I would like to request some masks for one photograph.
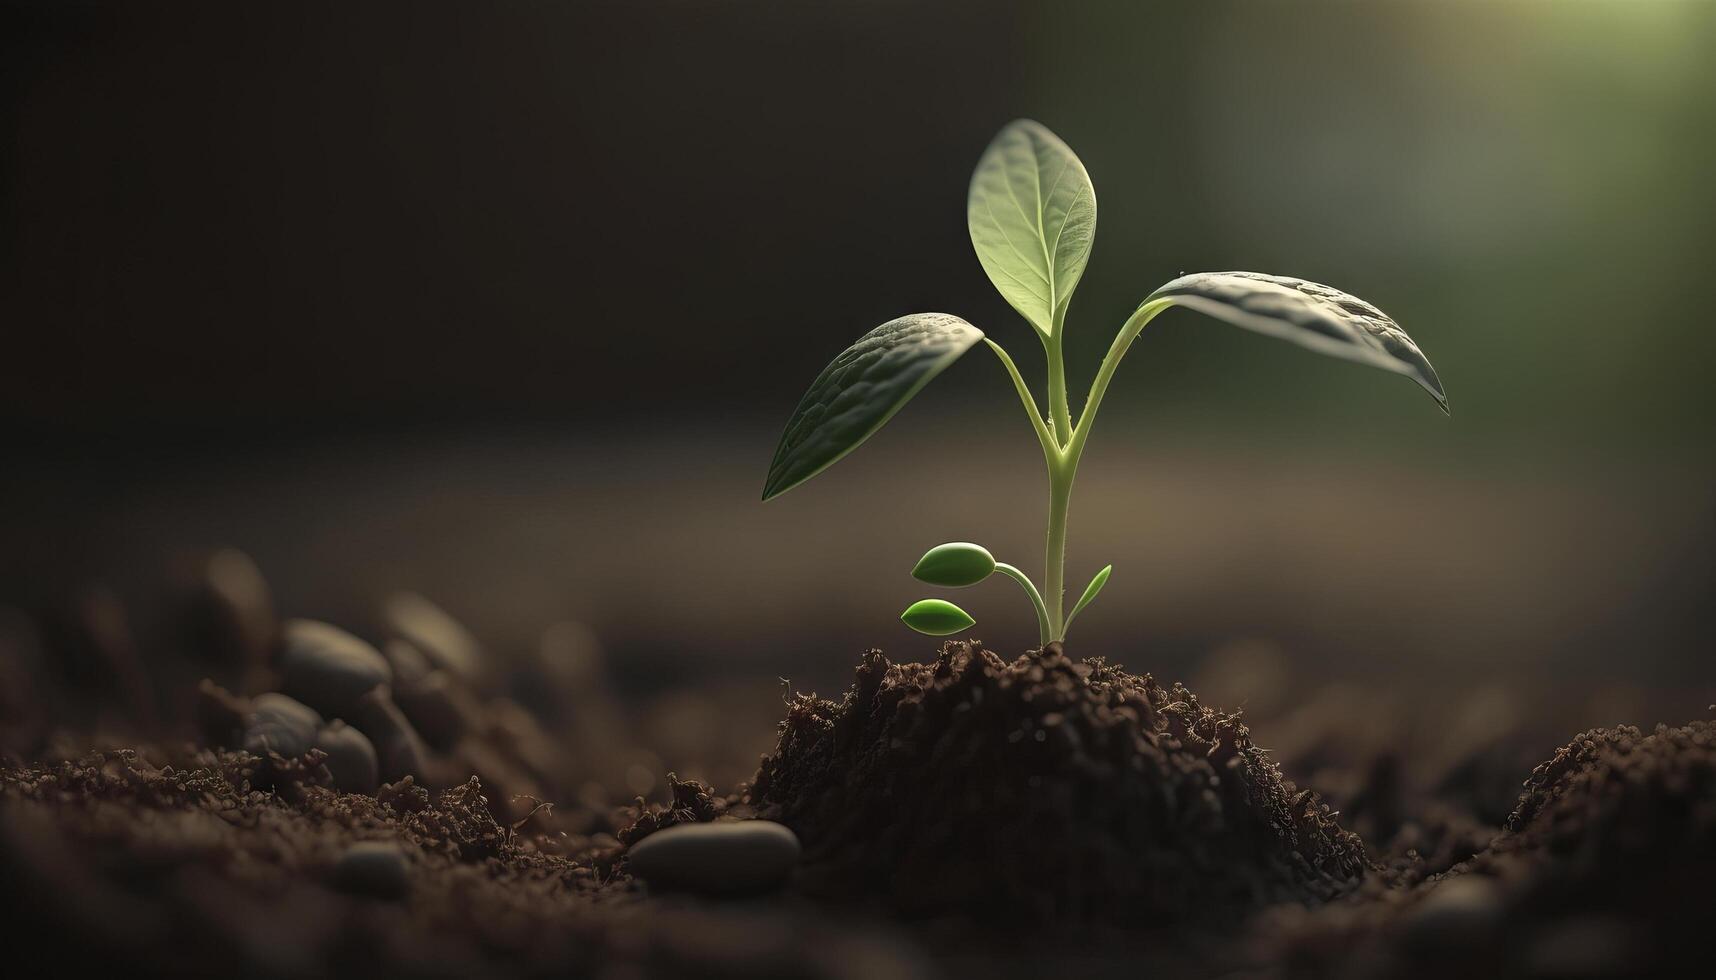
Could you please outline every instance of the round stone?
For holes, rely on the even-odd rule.
[[[313,746],[327,754],[325,764],[332,775],[334,787],[342,792],[373,794],[379,784],[377,753],[371,742],[363,733],[337,720],[322,728]]]
[[[380,780],[394,783],[408,775],[423,779],[429,753],[420,736],[391,698],[390,689],[383,685],[366,693],[352,706],[350,722],[368,737],[376,752]]]
[[[774,889],[784,884],[798,863],[802,848],[795,834],[782,824],[762,820],[681,824],[652,834],[631,847],[626,858],[631,873],[656,888],[711,895],[755,893]]]
[[[1402,917],[1403,940],[1412,948],[1428,951],[1471,947],[1496,933],[1506,908],[1500,891],[1489,879],[1470,873],[1441,881]]]
[[[425,597],[412,592],[400,592],[389,597],[383,604],[382,614],[387,628],[421,652],[432,664],[467,680],[477,677],[481,673],[483,657],[480,643],[460,622]]]
[[[211,659],[242,667],[266,663],[278,633],[278,623],[269,586],[254,561],[241,550],[224,549],[211,555],[202,566],[195,602],[196,626],[204,653]]]
[[[394,701],[427,743],[440,751],[451,751],[466,733],[477,729],[483,722],[484,705],[464,684],[443,670],[435,668],[412,689],[394,691]]]
[[[333,868],[332,879],[334,886],[350,894],[381,899],[396,899],[404,897],[410,890],[410,871],[408,859],[399,847],[390,843],[369,841],[356,843],[347,848]]]
[[[381,648],[384,657],[390,664],[394,678],[393,686],[396,691],[413,689],[435,669],[426,656],[408,641],[395,637],[387,640]]]
[[[330,717],[344,715],[361,696],[380,685],[391,683],[392,676],[389,664],[375,648],[366,642],[330,624],[307,620],[292,620],[285,625],[284,648],[281,656],[282,690]]]
[[[300,757],[312,748],[324,721],[315,710],[284,694],[271,692],[262,694],[251,700],[250,709],[246,716],[242,743],[244,750],[265,757],[270,751],[286,758]]]

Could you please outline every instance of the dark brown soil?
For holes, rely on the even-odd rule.
[[[202,751],[160,767],[135,752],[122,750],[58,764],[0,768],[0,914],[8,975],[68,974],[122,964],[130,975],[313,976],[806,976],[921,975],[926,968],[914,950],[866,928],[849,928],[786,899],[742,905],[710,905],[644,896],[635,884],[612,868],[623,847],[613,838],[517,832],[496,822],[477,779],[434,796],[409,781],[386,787],[376,796],[337,793],[319,784],[317,759],[267,761],[243,753]],[[377,900],[335,872],[342,853],[359,840],[392,843],[404,857],[408,889],[398,900]]]
[[[1240,717],[1206,708],[1182,685],[1167,687],[1096,659],[1071,660],[1056,643],[1009,663],[972,643],[952,642],[929,664],[894,664],[874,651],[859,665],[855,685],[840,703],[801,695],[790,703],[777,752],[765,759],[748,797],[761,814],[789,824],[807,844],[805,888],[828,898],[877,897],[892,911],[905,916],[965,914],[1011,931],[1019,920],[1143,927],[1189,921],[1220,921],[1276,902],[1324,902],[1354,888],[1370,867],[1358,836],[1343,830],[1317,794],[1296,787],[1252,740]]]
[[[586,693],[581,709],[615,730],[554,742],[505,697],[461,685],[463,735],[430,743],[430,787],[408,778],[367,793],[337,793],[318,750],[290,759],[134,736],[146,749],[85,753],[64,748],[106,738],[38,715],[0,767],[0,939],[9,976],[121,968],[132,976],[634,976],[859,977],[1173,974],[1177,976],[1618,976],[1710,972],[1705,934],[1716,875],[1716,725],[1587,731],[1537,767],[1504,825],[1484,820],[1491,791],[1423,797],[1403,791],[1397,751],[1333,753],[1320,768],[1385,840],[1370,850],[1313,794],[1290,783],[1238,716],[1204,707],[1189,690],[1051,647],[1008,662],[972,644],[949,643],[930,664],[895,664],[871,652],[841,701],[795,695],[753,782],[728,792],[678,777],[627,807],[577,782],[627,737],[611,706]],[[806,861],[783,893],[739,902],[654,894],[627,873],[626,848],[672,824],[755,817],[783,820],[803,838]],[[172,730],[191,731],[199,704],[210,743],[227,741],[244,699],[187,695]],[[1376,727],[1358,712],[1322,711],[1329,744],[1361,746]],[[69,701],[82,689],[42,683],[32,688]],[[1482,760],[1458,758],[1448,772],[1476,771]],[[539,789],[544,797],[501,791],[500,785]]]
[[[1471,859],[1415,888],[1384,890],[1316,913],[1284,915],[1265,936],[1258,958],[1279,972],[1352,977],[1499,975],[1520,977],[1706,975],[1714,966],[1707,935],[1716,901],[1716,723],[1700,721],[1677,728],[1660,726],[1648,734],[1630,726],[1584,732],[1533,771],[1504,831]]]

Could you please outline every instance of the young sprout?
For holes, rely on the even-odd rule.
[[[1008,351],[963,319],[945,313],[915,313],[881,324],[836,357],[811,385],[788,422],[768,472],[762,499],[771,499],[818,474],[868,439],[927,384],[980,340],[995,354],[1011,379],[1041,446],[1050,484],[1043,589],[1039,591],[1028,575],[976,544],[950,543],[931,548],[912,571],[916,579],[941,587],[968,587],[1000,573],[1019,583],[1035,607],[1041,643],[1062,639],[1075,616],[1092,602],[1107,582],[1113,566],[1099,570],[1069,612],[1064,606],[1068,514],[1073,483],[1097,414],[1121,360],[1145,326],[1170,306],[1181,306],[1252,331],[1294,342],[1313,351],[1382,368],[1414,379],[1447,413],[1447,399],[1435,372],[1410,336],[1375,306],[1331,287],[1298,279],[1247,272],[1198,273],[1177,278],[1150,294],[1120,328],[1075,418],[1071,410],[1063,356],[1064,325],[1068,304],[1085,268],[1094,238],[1097,208],[1090,178],[1074,152],[1048,129],[1031,120],[1017,120],[1004,127],[985,151],[971,180],[967,205],[968,228],[979,261],[995,287],[1035,332],[1045,353],[1047,410],[1043,411]],[[969,613],[942,599],[924,599],[906,609],[901,618],[909,627],[932,636],[957,633],[975,624]]]

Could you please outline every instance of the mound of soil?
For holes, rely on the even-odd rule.
[[[1606,874],[1644,867],[1663,868],[1682,860],[1716,860],[1716,724],[1702,720],[1680,727],[1659,726],[1647,735],[1632,725],[1583,733],[1534,770],[1517,807],[1508,819],[1508,831],[1491,850],[1493,856],[1545,851],[1578,858],[1573,867],[1580,874]]]
[[[1348,892],[1370,869],[1361,843],[1314,793],[1297,789],[1253,742],[1240,716],[1207,709],[1182,685],[1167,687],[1096,658],[1074,661],[1057,643],[1008,663],[973,643],[949,642],[932,664],[895,664],[873,651],[859,665],[854,685],[839,703],[802,695],[791,701],[775,753],[765,758],[747,798],[761,816],[787,823],[806,844],[803,888],[822,897],[876,897],[900,915],[961,915],[1011,928],[1021,919],[1140,927],[1231,918],[1275,902],[1317,903]]]
[[[1474,975],[1615,977],[1709,972],[1710,883],[1716,879],[1716,723],[1700,721],[1679,727],[1660,726],[1648,733],[1630,725],[1584,732],[1533,771],[1504,831],[1471,859],[1415,888],[1368,896],[1372,901],[1327,908],[1286,922],[1258,958],[1286,972],[1363,977]]]

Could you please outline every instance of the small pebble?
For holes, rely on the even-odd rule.
[[[364,694],[380,685],[391,683],[392,673],[389,664],[372,645],[330,624],[307,620],[292,620],[285,625],[284,649],[281,655],[282,690],[329,716],[342,716]]]
[[[777,888],[785,883],[798,863],[802,848],[795,834],[783,825],[762,819],[677,825],[650,835],[628,849],[627,860],[631,873],[656,888],[710,895],[759,893]]]
[[[1497,887],[1490,879],[1473,873],[1441,881],[1420,901],[1406,913],[1402,923],[1408,946],[1428,952],[1468,948],[1484,941],[1498,929],[1504,909],[1502,897]]]
[[[424,676],[417,685],[407,690],[397,690],[394,695],[395,702],[427,742],[441,751],[450,751],[466,733],[477,728],[482,722],[483,706],[464,684],[443,670],[435,669]]]
[[[396,693],[413,689],[423,681],[435,668],[420,650],[407,641],[396,637],[387,640],[381,648],[384,657],[390,664],[394,677],[393,686]]]
[[[383,618],[389,630],[415,647],[433,664],[467,680],[475,678],[481,671],[483,657],[480,644],[462,624],[425,597],[412,592],[402,592],[392,595],[383,605]]]
[[[403,851],[394,844],[370,841],[356,843],[347,848],[333,869],[332,882],[336,888],[350,894],[380,899],[402,899],[410,890],[409,864]]]
[[[313,745],[327,754],[325,764],[332,775],[334,787],[342,792],[372,794],[379,784],[379,777],[377,753],[371,742],[363,733],[338,719],[322,728]]]
[[[198,683],[192,711],[198,730],[207,744],[229,748],[242,746],[251,710],[250,699],[237,697],[207,677]]]
[[[390,690],[384,686],[367,692],[353,705],[349,717],[352,725],[368,736],[375,750],[380,780],[394,783],[408,775],[423,779],[428,751],[420,736],[392,700]]]
[[[323,724],[322,717],[312,708],[284,694],[271,692],[262,694],[251,700],[250,711],[246,718],[242,745],[245,750],[259,756],[272,752],[287,758],[294,758],[302,755],[314,746],[317,735]]]
[[[1641,970],[1650,960],[1652,942],[1619,916],[1575,915],[1545,927],[1527,945],[1525,958],[1532,976],[1572,978],[1583,977],[1617,977]]]
[[[240,666],[260,665],[266,661],[275,641],[278,629],[271,592],[259,568],[245,552],[230,548],[215,552],[203,565],[197,600],[206,655],[212,659]]]

